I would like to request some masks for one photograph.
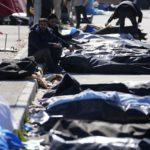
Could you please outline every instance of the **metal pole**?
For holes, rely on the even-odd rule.
[[[4,50],[6,50],[7,46],[6,48],[7,44],[7,34],[5,34],[5,45]]]
[[[42,0],[35,0],[34,3],[34,8],[35,12],[34,19],[34,25],[37,24],[39,24],[39,20],[41,17],[41,6]]]
[[[18,29],[18,41],[21,41],[20,36],[20,24],[19,22]]]

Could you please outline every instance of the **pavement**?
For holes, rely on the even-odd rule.
[[[38,89],[37,82],[34,80],[22,80],[20,81],[0,81],[0,95],[3,96],[10,105],[13,116],[16,123],[16,129],[18,129],[21,127],[24,114],[27,111],[28,105],[34,98]],[[19,30],[17,26],[0,26],[0,32],[6,33],[6,31],[8,35],[7,48],[8,51],[12,45],[17,52],[14,52],[0,51],[0,60],[7,58],[18,58],[16,59],[22,58],[27,56],[27,50],[28,40],[27,42],[28,34],[29,30],[27,26],[21,26]],[[89,84],[107,83],[114,82],[123,82],[123,83],[131,81],[132,82],[138,82],[142,81],[145,82],[150,81],[150,76],[148,75],[77,75],[73,75],[80,83]],[[150,42],[150,30],[148,21],[150,18],[150,10],[146,11],[144,11],[144,17],[142,25],[142,28],[144,28],[144,32],[148,32],[148,38],[147,42]],[[106,15],[100,16],[94,16],[93,21],[94,24],[100,26],[104,26],[104,25],[112,12],[108,12]],[[2,50],[5,45],[5,34],[1,35],[0,36],[0,50]]]
[[[32,80],[30,81],[26,80],[28,81],[1,81],[0,84],[0,95],[5,98],[5,100],[9,103],[11,110],[14,122],[15,122],[15,130],[20,129],[21,126],[23,122],[22,123],[24,115],[27,110],[27,107],[34,98],[38,87],[36,81]]]
[[[0,81],[0,95],[9,103],[14,121],[15,123],[15,130],[20,129],[21,126],[23,122],[23,118],[28,106],[34,98],[36,94],[38,87],[37,82],[34,80],[18,80],[16,81]],[[18,59],[23,58],[27,56],[28,36],[28,34],[29,30],[27,26],[20,26],[20,35],[18,35],[18,26],[14,26],[4,25],[5,26],[0,26],[0,32],[3,32],[3,35],[0,35],[0,61],[2,61],[4,59]],[[5,40],[6,35],[4,34],[7,34],[7,38],[6,49],[5,48]]]

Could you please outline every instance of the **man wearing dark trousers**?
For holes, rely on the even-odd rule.
[[[128,0],[121,2],[115,10],[114,12],[108,20],[106,24],[105,25],[105,26],[109,26],[107,25],[114,19],[115,19],[119,18],[120,28],[120,33],[124,33],[125,19],[125,18],[129,18],[132,24],[135,35],[135,37],[138,37],[138,23],[141,23],[142,21],[142,16],[143,16],[141,11],[136,5],[136,4],[130,1],[126,1]],[[138,17],[138,21],[137,22],[136,17]]]
[[[42,0],[42,4],[41,2],[42,6],[41,8],[42,8],[41,18],[46,18],[50,15],[48,14],[51,14],[53,9],[53,5],[52,0]]]
[[[62,52],[62,46],[60,41],[59,40],[52,32],[48,27],[48,20],[45,18],[41,18],[39,22],[39,26],[33,28],[29,34],[28,54],[30,56],[34,56],[37,63],[44,63],[46,66],[46,71],[51,72],[56,72],[58,65]]]
[[[86,22],[86,23],[90,23],[90,22],[87,17],[86,10],[86,8],[87,0],[73,0],[72,3],[73,7],[74,5],[76,16],[76,28],[80,28],[81,19],[81,15],[83,15],[83,17]]]

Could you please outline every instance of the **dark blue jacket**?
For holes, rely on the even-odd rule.
[[[51,43],[61,43],[61,41],[51,32],[53,31],[48,28],[44,32],[40,30],[42,29],[39,28],[39,26],[34,27],[36,28],[32,28],[31,32],[29,33],[28,50],[28,55],[30,56],[34,54],[36,52],[43,49],[48,49],[53,48],[52,45],[48,44]]]

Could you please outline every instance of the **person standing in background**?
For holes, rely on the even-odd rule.
[[[70,25],[73,25],[73,18],[72,20],[73,16],[72,4],[72,0],[64,0],[64,5],[66,6],[68,13],[69,21]]]
[[[53,0],[34,0],[34,25],[39,24],[39,19],[42,18],[46,18],[50,15],[48,14],[51,14],[53,6],[52,1]]]
[[[61,8],[62,0],[53,0],[53,4],[55,12],[56,15],[59,20],[61,19]]]
[[[90,22],[87,17],[86,10],[86,6],[88,1],[86,0],[73,0],[72,3],[73,7],[75,8],[76,18],[76,28],[80,28],[81,18],[81,13],[83,15],[83,19],[84,19],[86,23],[90,23]]]
[[[41,18],[46,18],[51,14],[53,9],[53,5],[52,0],[42,0],[41,6],[42,4],[41,8],[42,6],[41,14]],[[56,1],[58,0],[54,0]]]
[[[29,18],[29,22],[28,23],[30,28],[33,24],[34,18],[34,0],[27,0],[26,10],[27,14],[27,15]]]

